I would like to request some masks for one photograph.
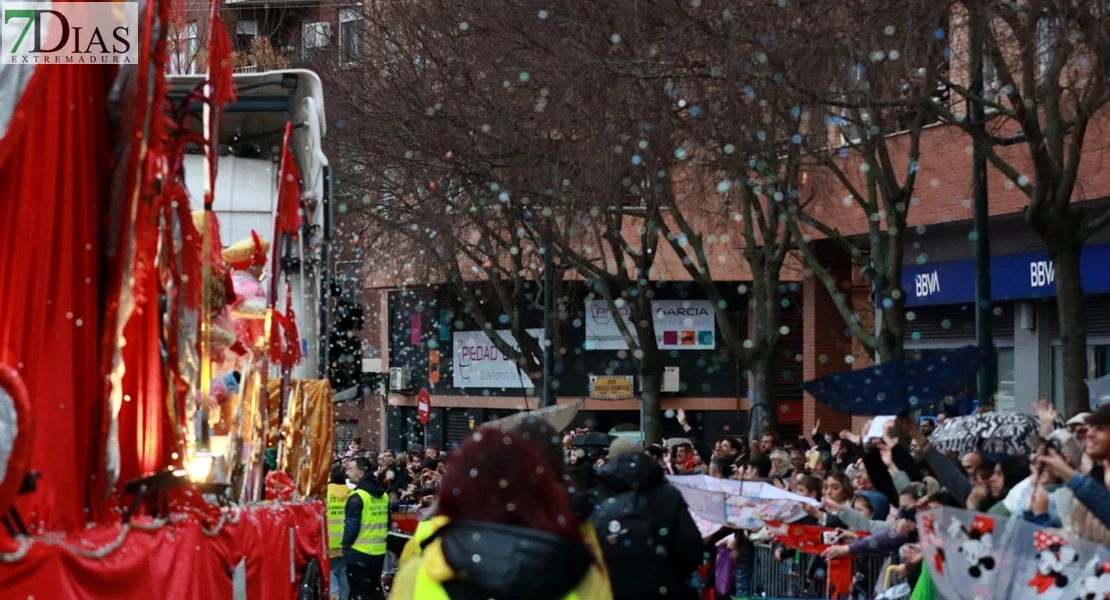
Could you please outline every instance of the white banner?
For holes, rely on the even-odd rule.
[[[512,388],[517,389],[534,387],[533,383],[524,371],[520,370],[517,364],[503,355],[484,332],[478,331],[454,332],[453,351],[453,385],[457,388]],[[514,348],[519,348],[510,331],[498,331],[497,334]],[[526,332],[538,340],[543,340],[543,329],[530,329]]]
[[[660,350],[715,350],[715,313],[711,302],[707,300],[654,300],[652,304],[653,316],[657,346]],[[603,299],[585,299],[586,342],[585,350],[628,350],[608,303]],[[628,320],[629,310],[627,304],[620,308],[620,314],[625,321],[631,334],[635,335],[635,326]]]

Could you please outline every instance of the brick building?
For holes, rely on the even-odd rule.
[[[405,303],[443,301],[435,292],[421,298],[399,291],[384,273],[362,271],[366,320],[362,331],[365,380],[359,399],[337,405],[338,444],[358,435],[366,447],[399,446],[415,435],[441,446],[457,436],[460,430],[531,404],[516,387],[511,392],[451,386],[451,362],[444,357],[441,381],[433,383],[420,370],[428,371],[430,359],[422,349],[418,360],[406,338],[418,326],[425,337],[441,325],[433,317],[416,325],[405,317]],[[970,139],[955,126],[939,124],[927,127],[922,136],[915,197],[909,210],[902,289],[906,291],[906,348],[950,348],[974,342],[973,259]],[[1038,398],[1060,399],[1060,358],[1052,269],[1041,243],[1024,222],[1025,195],[993,167],[989,172],[995,341],[998,348],[998,408],[1028,409]],[[852,420],[797,392],[799,381],[870,364],[870,357],[850,334],[823,284],[799,270],[787,270],[783,278],[796,284],[791,296],[797,322],[780,350],[776,400],[786,431],[808,431],[819,418],[825,431],[851,427]],[[360,14],[356,6],[325,3],[274,3],[230,2],[226,10],[236,49],[249,48],[251,36],[269,35],[275,47],[308,62],[323,55],[342,62],[362,59]],[[1110,258],[1110,234],[1105,232],[1089,242],[1084,265],[1091,378],[1110,372],[1110,271],[1101,266]],[[665,396],[664,409],[684,408],[702,423],[707,439],[746,427],[747,382],[737,381],[726,394],[690,388]],[[812,245],[828,269],[849,293],[861,321],[871,326],[870,285],[861,277],[859,264],[832,243],[817,241]],[[1086,206],[1104,206],[1110,189],[1110,175],[1102,171],[1105,149],[1093,142],[1087,144],[1075,197]],[[847,236],[859,239],[868,231],[864,212],[844,209],[842,190],[823,188],[817,204],[826,211],[823,218]],[[559,402],[584,400],[586,414],[601,426],[633,420],[637,400],[591,400],[579,387],[577,394],[561,393]],[[663,251],[656,264],[659,278],[678,286],[688,279],[677,255]],[[433,419],[426,433],[414,425],[417,388],[432,386]],[[713,273],[717,280],[741,283],[749,278],[743,261],[734,259]],[[408,389],[390,391],[387,382],[389,367],[407,367],[417,375]],[[1014,146],[1002,150],[1019,171],[1032,172],[1026,147]],[[906,163],[905,141],[891,136],[894,164]],[[203,13],[183,20],[188,34],[205,24]],[[699,366],[681,371],[685,379],[704,376]],[[336,262],[357,271],[357,258],[349,256]],[[1087,138],[1097,140],[1105,122],[1099,121]]]

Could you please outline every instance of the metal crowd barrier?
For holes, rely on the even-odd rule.
[[[826,587],[827,581],[823,562],[820,557],[786,549],[782,550],[783,561],[776,560],[774,548],[766,545],[756,545],[752,589],[757,597],[817,599],[828,597]],[[887,556],[857,558],[852,561],[855,572],[850,598],[875,598],[877,587],[881,592],[883,587],[892,585],[892,580],[886,576]]]

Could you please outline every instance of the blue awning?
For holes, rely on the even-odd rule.
[[[906,307],[970,303],[975,300],[975,259],[929,263],[919,265],[904,265],[902,273],[902,287],[906,294]],[[991,284],[993,301],[1002,301],[1052,297],[1056,295],[1054,269],[1045,250],[991,257]],[[1110,293],[1110,244],[1086,246],[1081,257],[1081,274],[1085,294]]]

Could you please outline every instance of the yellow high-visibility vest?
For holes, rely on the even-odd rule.
[[[374,498],[366,490],[357,489],[353,492],[360,497],[363,505],[358,536],[352,547],[353,550],[372,556],[385,555],[389,523],[389,499],[387,493]]]
[[[351,492],[345,485],[330,484],[326,495],[328,547],[330,555],[338,556],[341,552],[345,513],[345,504]]]

